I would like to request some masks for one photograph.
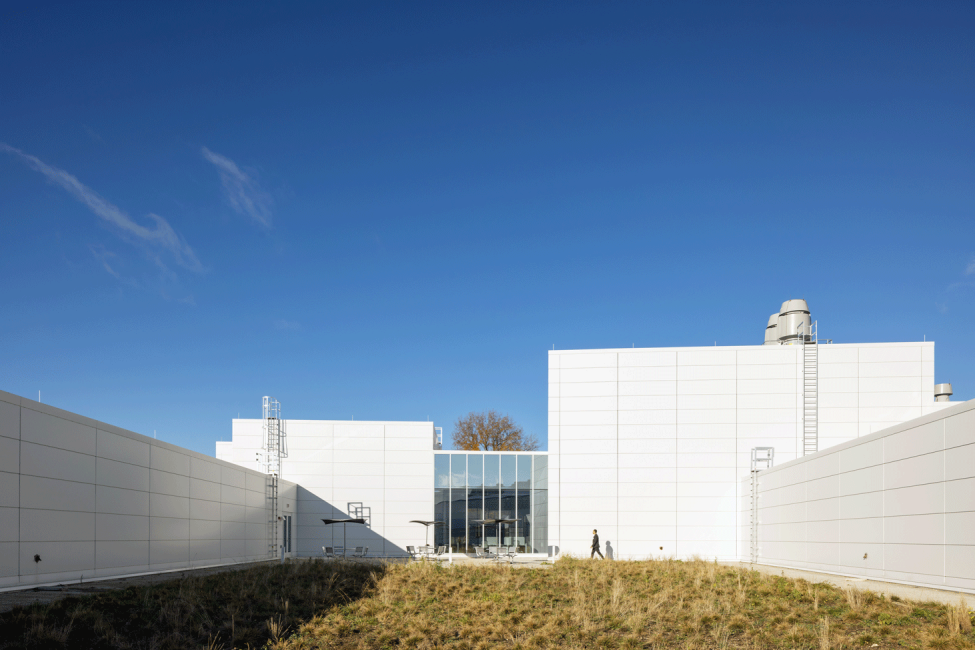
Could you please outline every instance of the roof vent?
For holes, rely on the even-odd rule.
[[[953,393],[951,383],[943,383],[935,385],[934,390],[936,402],[949,402],[950,398]]]
[[[765,333],[765,338],[764,345],[779,345],[777,330],[777,326],[779,315],[778,313],[774,313],[769,318],[768,324]]]
[[[805,340],[809,340],[811,328],[811,319],[807,302],[802,299],[791,299],[783,303],[778,317],[776,330],[779,342],[784,345],[797,344],[800,330]]]

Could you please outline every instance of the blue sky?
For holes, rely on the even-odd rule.
[[[958,399],[975,398],[975,39],[975,5],[968,3],[487,3],[259,3],[5,4],[0,34],[0,388],[150,435],[210,454],[237,415],[259,418],[262,395],[278,397],[288,418],[432,419],[449,433],[456,418],[472,410],[499,409],[545,441],[547,349],[761,343],[767,317],[787,298],[806,297],[823,335],[841,342],[936,340],[936,382],[952,381]]]

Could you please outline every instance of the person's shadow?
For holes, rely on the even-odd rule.
[[[605,545],[606,553],[606,559],[610,559],[610,560],[614,559],[615,554],[612,546],[611,545],[610,541],[607,540]]]

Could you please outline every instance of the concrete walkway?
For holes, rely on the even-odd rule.
[[[510,564],[507,560],[496,561],[491,559],[485,559],[467,556],[462,556],[454,554],[453,559],[453,565],[476,566],[486,566],[497,565],[515,568],[551,568],[552,564],[551,560],[545,557],[522,557],[516,556]]]
[[[766,574],[804,579],[812,583],[826,583],[840,588],[853,587],[889,596],[897,596],[903,600],[957,604],[963,598],[970,608],[975,601],[975,594],[968,594],[960,592],[915,586],[864,578],[855,578],[813,571],[739,562],[720,562],[724,565],[756,570]]]

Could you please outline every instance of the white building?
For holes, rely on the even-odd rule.
[[[266,504],[266,475],[76,414],[0,391],[0,589],[262,560],[278,555],[269,542],[268,525],[273,519],[279,528],[278,540],[286,543],[285,522],[296,514],[296,485],[283,480],[280,486],[281,506],[272,513]]]
[[[975,436],[975,402],[959,405],[944,401],[951,390],[934,383],[934,342],[835,344],[815,340],[804,301],[788,301],[766,328],[766,345],[754,346],[549,351],[549,452],[442,452],[433,422],[286,420],[279,490],[258,459],[264,445],[264,419],[233,419],[231,441],[217,443],[216,459],[0,391],[0,588],[231,563],[286,555],[317,556],[324,546],[368,547],[370,556],[396,557],[428,538],[461,554],[493,543],[516,547],[520,553],[588,555],[592,531],[598,528],[606,556],[622,559],[661,556],[742,559],[975,591]],[[753,472],[752,449],[774,448],[774,468]],[[361,518],[366,524],[327,525],[321,520]],[[429,532],[413,520],[445,522]],[[506,520],[493,528],[482,520]]]
[[[934,342],[796,345],[782,344],[772,334],[768,345],[721,347],[549,351],[549,541],[563,553],[588,554],[593,528],[618,558],[697,555],[730,560],[741,556],[737,532],[740,479],[750,474],[752,448],[773,446],[776,465],[803,456],[804,421],[809,421],[803,395],[817,393],[818,449],[825,449],[933,412],[950,404],[935,402]],[[811,373],[805,369],[807,352],[818,352],[815,391],[803,387]],[[804,322],[809,333],[808,309],[794,323],[773,314],[780,328]],[[782,312],[797,305],[805,301],[788,301]],[[784,343],[798,343],[792,335]]]
[[[743,560],[941,588],[975,592],[975,401],[969,401],[847,442],[752,475],[743,482],[741,508]]]
[[[282,459],[281,477],[297,484],[296,553],[301,556],[321,555],[323,546],[369,547],[369,556],[406,556],[406,547],[424,541],[424,529],[410,520],[431,520],[433,513],[434,449],[437,445],[434,424],[430,422],[390,422],[311,420],[287,420],[287,457]],[[232,442],[217,443],[217,457],[254,470],[260,468],[256,458],[263,445],[263,419],[235,419],[232,423]],[[348,517],[363,517],[369,525],[325,525],[321,519],[341,519]]]

